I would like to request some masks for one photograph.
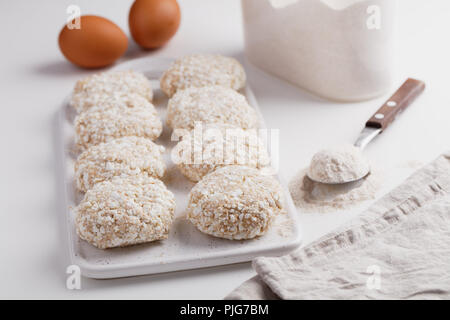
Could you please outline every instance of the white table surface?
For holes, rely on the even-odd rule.
[[[66,290],[65,281],[68,262],[61,232],[60,179],[56,174],[55,143],[55,116],[62,100],[69,92],[77,79],[90,73],[72,66],[62,57],[57,45],[57,36],[67,17],[66,9],[69,4],[79,4],[83,14],[98,14],[113,20],[128,33],[127,16],[131,0],[101,1],[60,0],[32,1],[0,1],[0,86],[1,98],[0,137],[2,147],[0,189],[0,298],[80,298],[220,299],[242,282],[255,274],[249,263],[167,274],[112,280],[94,280],[82,278],[82,290],[74,291]],[[235,56],[243,62],[269,128],[280,128],[280,172],[288,179],[307,164],[312,154],[319,148],[337,142],[354,141],[362,125],[387,96],[369,102],[349,104],[338,104],[322,100],[262,72],[244,61],[240,0],[180,0],[182,19],[180,29],[169,45],[160,50],[149,52],[141,51],[131,40],[129,51],[123,60],[146,56],[178,56],[190,53],[213,52]],[[374,162],[388,171],[416,162],[425,164],[450,147],[450,95],[448,75],[450,63],[450,2],[439,0],[400,0],[400,54],[398,84],[408,76],[425,80],[428,86],[424,95],[385,133],[368,147],[366,154]],[[351,218],[346,212],[337,214],[313,215],[301,214],[305,244]]]

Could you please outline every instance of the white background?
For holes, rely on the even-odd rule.
[[[111,19],[128,33],[127,14],[132,1],[79,1],[75,0],[35,1],[0,1],[0,136],[1,146],[0,169],[0,298],[148,298],[171,299],[192,298],[220,299],[245,280],[254,275],[249,263],[176,273],[111,280],[98,280],[82,279],[82,291],[70,291],[65,288],[66,248],[62,245],[61,218],[59,180],[55,168],[55,115],[64,97],[69,94],[76,80],[90,72],[74,67],[64,60],[57,47],[57,36],[66,19],[66,9],[69,4],[79,4],[83,14],[96,14]],[[178,33],[164,49],[150,52],[141,51],[131,40],[125,60],[146,56],[180,56],[188,53],[211,52],[235,56],[243,62],[269,128],[280,128],[280,140],[281,175],[289,179],[300,169],[306,166],[311,155],[320,148],[335,142],[353,141],[364,123],[388,96],[364,103],[338,104],[319,99],[262,72],[244,61],[240,0],[180,0],[182,22]],[[373,161],[390,172],[414,162],[428,162],[450,147],[450,84],[448,79],[450,52],[450,0],[400,0],[400,53],[398,85],[409,75],[426,81],[428,86],[425,93],[391,128],[368,147],[366,154]],[[349,219],[351,215],[344,213],[322,215],[301,215],[307,243]]]

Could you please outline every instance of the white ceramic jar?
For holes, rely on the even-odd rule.
[[[318,95],[337,101],[358,101],[374,98],[384,93],[392,87],[396,66],[396,26],[397,0],[242,0],[246,55],[252,63],[269,72]]]

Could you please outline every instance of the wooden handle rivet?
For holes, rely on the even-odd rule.
[[[398,106],[396,105],[398,104],[394,101],[388,101],[387,104],[387,106],[392,107]]]
[[[425,89],[425,85],[422,81],[410,78],[408,78],[401,86],[375,113],[366,123],[366,127],[380,129],[383,131],[395,120],[397,116],[409,106]]]

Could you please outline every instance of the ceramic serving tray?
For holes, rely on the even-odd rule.
[[[190,189],[195,185],[181,174],[171,160],[170,153],[176,142],[171,141],[171,129],[164,125],[163,133],[155,142],[166,147],[165,157],[167,172],[162,180],[174,194],[176,199],[176,207],[175,218],[168,239],[134,246],[104,250],[98,249],[78,237],[75,229],[73,209],[84,196],[76,190],[74,180],[74,165],[77,155],[74,151],[74,130],[73,123],[76,113],[65,100],[61,108],[59,116],[59,134],[62,169],[61,175],[64,180],[64,195],[66,223],[64,227],[67,233],[71,263],[80,267],[82,274],[87,277],[96,278],[111,278],[133,276],[208,267],[249,261],[258,256],[275,256],[284,254],[299,246],[301,239],[301,233],[297,218],[297,214],[285,182],[278,177],[282,185],[286,199],[287,213],[278,217],[267,233],[263,236],[252,240],[236,241],[216,238],[202,233],[184,218]],[[173,60],[169,59],[143,58],[117,65],[114,70],[127,70],[132,69],[143,73],[151,80],[154,91],[154,105],[165,124],[167,99],[159,88],[159,78]],[[259,110],[257,102],[248,84],[242,92],[247,97],[249,104],[255,108],[260,116],[260,128],[265,128],[264,121]]]

